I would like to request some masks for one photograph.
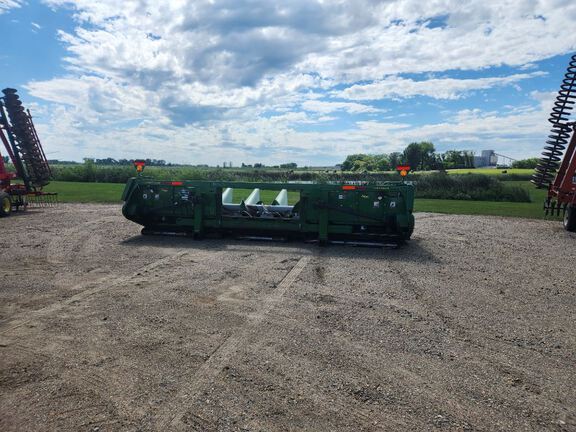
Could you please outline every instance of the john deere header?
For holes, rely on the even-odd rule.
[[[412,184],[401,181],[375,183],[371,184],[360,182],[355,183],[327,184],[213,182],[201,181],[157,181],[141,175],[144,168],[143,162],[135,161],[138,176],[129,180],[123,193],[123,213],[125,217],[143,226],[142,233],[184,233],[200,237],[211,234],[277,238],[298,237],[306,239],[317,239],[321,244],[333,240],[377,242],[386,239],[408,240],[414,229],[413,207],[414,191]],[[402,166],[401,175],[406,175],[410,167]],[[275,198],[263,199],[265,195]]]

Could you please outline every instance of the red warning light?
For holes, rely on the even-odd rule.
[[[342,190],[356,190],[356,186],[352,185],[343,185],[342,188]]]

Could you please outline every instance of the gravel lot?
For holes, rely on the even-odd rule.
[[[565,232],[559,222],[418,213],[413,240],[400,249],[384,249],[225,240],[196,241],[185,238],[139,236],[139,227],[123,219],[117,205],[61,205],[58,209],[32,210],[0,221],[0,431],[351,431],[402,430],[576,431],[576,235]]]

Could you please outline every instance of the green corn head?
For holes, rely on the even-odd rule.
[[[158,181],[142,176],[129,180],[123,193],[123,213],[126,218],[143,226],[143,233],[185,233],[199,237],[209,234],[279,238],[296,237],[319,240],[322,244],[334,240],[369,242],[392,238],[400,240],[409,240],[414,228],[413,206],[414,200],[414,186],[406,182],[385,182],[374,184],[318,184],[272,183],[210,182],[202,181]],[[268,195],[267,199],[261,200],[262,195]]]

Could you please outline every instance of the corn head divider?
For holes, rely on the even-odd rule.
[[[143,226],[142,234],[186,234],[199,238],[208,235],[278,239],[299,238],[318,241],[323,244],[332,241],[362,242],[403,241],[409,239],[414,227],[413,207],[414,199],[414,189],[412,184],[400,181],[396,182],[345,184],[264,183],[187,181],[158,181],[140,175],[129,180],[123,193],[123,216]],[[272,192],[275,198],[265,202],[261,199],[262,191]],[[289,203],[289,196],[294,203]]]

